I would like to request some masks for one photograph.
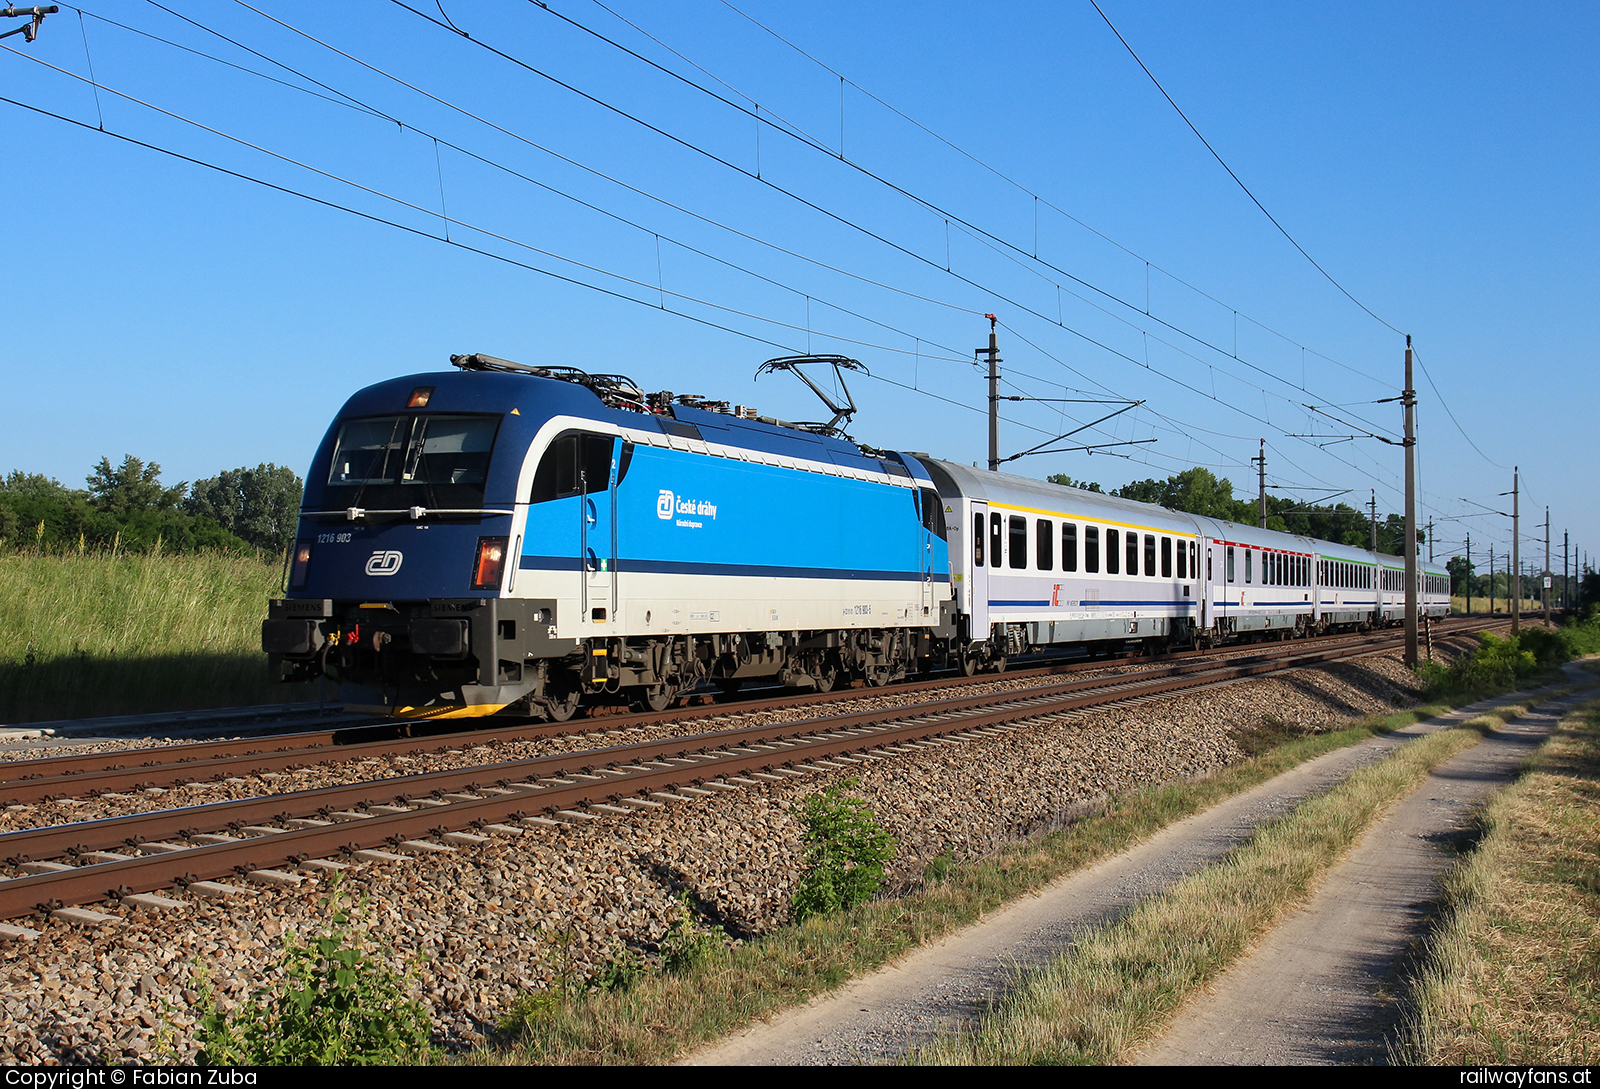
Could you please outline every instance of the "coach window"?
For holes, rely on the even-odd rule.
[[[1062,570],[1074,573],[1077,569],[1077,527],[1075,523],[1065,522],[1062,525]]]
[[[1189,554],[1189,568],[1192,573],[1191,577],[1198,578],[1197,554],[1196,551],[1197,546],[1195,542],[1191,541],[1188,548]],[[1209,566],[1209,556],[1208,559],[1208,578],[1210,577]]]
[[[1177,568],[1176,577],[1181,580],[1188,577],[1186,573],[1187,569],[1186,562],[1187,555],[1185,542],[1180,539],[1177,543]]]
[[[1054,569],[1054,558],[1053,541],[1054,525],[1053,521],[1046,519],[1038,519],[1036,523],[1036,565],[1039,570],[1049,571]]]
[[[1235,551],[1233,546],[1228,546],[1226,552],[1226,580],[1229,584],[1235,582],[1236,573],[1235,566]]]
[[[1117,574],[1119,570],[1119,534],[1117,530],[1106,529],[1106,546],[1105,567],[1107,574]]]
[[[1244,553],[1244,582],[1248,584],[1253,582],[1253,560],[1254,550],[1247,548]]]
[[[1126,548],[1126,572],[1130,575],[1135,576],[1139,575],[1138,544],[1138,534],[1133,532],[1125,532]]]
[[[1009,519],[1009,545],[1010,551],[1008,559],[1009,566],[1015,570],[1027,567],[1027,519],[1023,516],[1012,515]]]
[[[1099,527],[1088,525],[1084,526],[1084,569],[1086,573],[1098,573],[1100,569],[1099,559],[1100,555]]]
[[[990,516],[990,558],[989,565],[997,567],[1002,565],[1003,548],[1004,544],[1002,526],[1002,515],[993,512]]]
[[[1146,577],[1156,577],[1156,537],[1147,533],[1144,537],[1144,572]]]
[[[984,534],[983,515],[976,512],[973,516],[973,561],[975,566],[983,566],[985,562],[984,555]]]
[[[1172,543],[1171,538],[1163,536],[1161,540],[1161,577],[1170,579],[1172,575]]]

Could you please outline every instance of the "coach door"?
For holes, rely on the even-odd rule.
[[[612,621],[616,603],[617,515],[617,438],[586,435],[584,455],[579,464],[581,497],[580,510],[580,574],[583,618],[589,623],[608,624]]]
[[[968,543],[966,564],[971,571],[969,587],[970,637],[976,641],[988,640],[991,622],[989,618],[989,570],[993,557],[986,556],[988,544],[988,508],[986,503],[974,501],[971,505],[966,528],[972,533]]]

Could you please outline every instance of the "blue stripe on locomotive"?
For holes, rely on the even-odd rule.
[[[920,580],[924,533],[910,488],[699,454],[638,445],[617,495],[619,571],[844,579]],[[578,496],[531,506],[520,561],[523,569],[577,569],[580,538]],[[931,560],[935,582],[948,581],[948,553],[944,540],[932,536]],[[608,510],[599,510],[591,547],[601,558],[609,554]],[[586,501],[610,504],[603,492]]]

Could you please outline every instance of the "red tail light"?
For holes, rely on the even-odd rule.
[[[291,565],[289,583],[289,588],[293,590],[303,589],[306,585],[313,542],[309,539],[302,539],[295,542]]]
[[[472,586],[473,590],[496,590],[500,588],[506,558],[508,537],[486,537],[479,539]]]

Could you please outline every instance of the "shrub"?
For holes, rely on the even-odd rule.
[[[283,978],[275,988],[262,989],[232,1019],[213,1008],[209,993],[202,992],[199,1065],[392,1065],[422,1062],[430,1057],[429,1018],[424,1006],[407,998],[402,977],[366,951],[363,933],[349,929],[348,913],[341,909],[334,912],[327,932],[302,946],[289,938],[283,956]]]
[[[806,798],[797,810],[805,825],[804,839],[807,844],[806,869],[791,903],[796,921],[848,909],[871,899],[884,882],[884,865],[895,857],[896,841],[880,826],[872,810],[860,798],[844,797],[841,791],[858,785],[854,779]]]
[[[696,923],[686,893],[678,900],[678,910],[659,944],[663,970],[669,973],[685,972],[706,961],[713,953],[722,948],[721,941],[716,933]]]

